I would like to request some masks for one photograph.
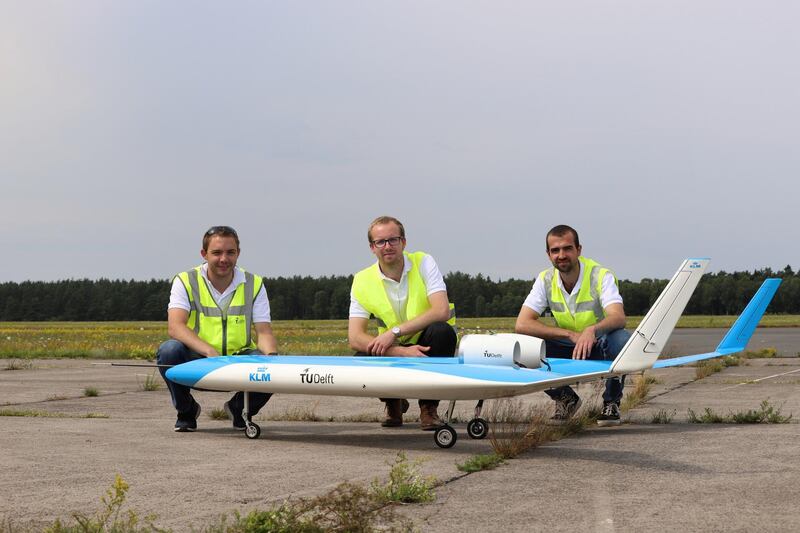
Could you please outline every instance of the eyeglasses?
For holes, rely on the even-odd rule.
[[[393,247],[398,245],[403,239],[402,237],[390,237],[392,238],[376,240],[372,241],[372,245],[378,248],[383,248],[388,244]]]
[[[232,235],[238,238],[238,234],[232,227],[228,226],[213,226],[208,229],[204,236],[208,237],[219,234],[222,235]]]

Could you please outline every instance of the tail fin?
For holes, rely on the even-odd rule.
[[[739,317],[717,347],[714,352],[671,358],[658,361],[654,364],[654,368],[662,368],[681,365],[731,354],[743,351],[746,347],[757,325],[782,281],[779,277],[765,280]]]
[[[646,315],[629,340],[612,363],[610,372],[621,374],[635,372],[651,368],[658,358],[707,266],[710,260],[706,258],[686,259]]]

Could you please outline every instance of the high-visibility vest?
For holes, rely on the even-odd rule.
[[[377,319],[378,333],[382,333],[401,323],[392,306],[385,289],[378,263],[377,262],[355,274],[352,287],[353,295],[362,307]],[[411,320],[427,311],[431,307],[427,294],[427,288],[419,269],[422,259],[426,255],[423,251],[410,253],[404,252],[404,259],[413,265],[408,273],[408,295],[405,308],[407,320]],[[422,332],[399,339],[403,343],[415,344]],[[448,324],[455,327],[455,317],[454,306],[451,302]]]
[[[600,297],[604,276],[611,271],[593,260],[580,256],[579,260],[582,266],[583,272],[582,282],[577,295],[571,295],[566,299],[558,284],[558,272],[555,267],[550,268],[541,272],[538,277],[544,285],[549,306],[558,327],[576,332],[580,332],[602,320],[605,316]],[[617,283],[616,276],[613,281]]]
[[[235,290],[226,314],[218,307],[208,287],[206,279],[201,275],[202,265],[177,275],[186,289],[190,304],[190,310],[187,326],[206,342],[211,345],[222,355],[232,355],[244,350],[257,348],[252,336],[253,303],[263,284],[262,277],[244,271],[245,282],[238,285]]]

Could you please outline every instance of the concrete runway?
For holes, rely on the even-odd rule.
[[[63,414],[64,418],[0,416],[0,524],[7,520],[25,530],[39,528],[74,511],[92,513],[117,473],[130,483],[129,506],[140,514],[157,513],[156,524],[182,531],[201,527],[220,513],[266,507],[289,498],[323,494],[343,481],[367,484],[376,477],[385,478],[398,451],[406,451],[410,459],[425,458],[422,471],[445,481],[434,503],[400,508],[422,531],[493,530],[514,531],[633,531],[679,529],[686,531],[795,531],[799,528],[800,431],[796,420],[782,425],[701,425],[685,423],[689,407],[700,414],[707,406],[720,414],[758,408],[763,399],[800,419],[800,329],[759,329],[748,348],[776,347],[784,358],[755,360],[694,382],[694,368],[684,367],[652,372],[659,380],[645,405],[626,414],[620,428],[596,428],[528,452],[493,471],[464,475],[454,465],[476,454],[492,452],[490,442],[469,440],[462,424],[455,425],[460,437],[454,449],[436,449],[430,432],[420,432],[415,421],[397,429],[383,429],[375,422],[353,422],[360,419],[379,419],[381,403],[368,399],[276,395],[258,418],[280,418],[290,412],[312,413],[325,422],[262,421],[262,438],[252,441],[206,415],[227,400],[226,394],[201,392],[196,395],[204,410],[197,433],[173,433],[174,413],[164,388],[150,393],[139,389],[147,369],[96,366],[85,360],[36,360],[32,369],[0,371],[0,408]],[[712,350],[721,337],[722,330],[676,330],[668,348],[673,355]],[[671,425],[655,425],[650,421],[660,411],[674,416]],[[597,386],[589,384],[577,390],[585,399],[597,396]],[[543,393],[523,397],[526,403],[549,405]],[[461,402],[458,409],[461,420],[468,419],[473,403]],[[99,388],[99,397],[83,397],[84,387]],[[102,413],[109,418],[78,418],[89,413]]]

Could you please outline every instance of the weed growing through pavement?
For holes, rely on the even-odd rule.
[[[650,391],[652,385],[658,383],[658,380],[645,372],[637,376],[634,386],[624,397],[620,405],[621,412],[625,412],[638,406],[644,403]]]
[[[137,381],[139,385],[140,390],[145,391],[156,391],[160,389],[162,382],[159,374],[157,378],[157,375],[156,371],[153,372],[144,376],[144,379],[140,380],[137,374]]]
[[[434,487],[438,484],[436,478],[432,476],[423,476],[419,471],[421,464],[425,461],[418,459],[409,463],[405,452],[401,451],[397,455],[391,467],[388,481],[382,484],[377,479],[373,480],[371,487],[373,492],[384,502],[415,503],[428,502],[435,499]]]
[[[4,366],[4,370],[10,371],[19,370],[31,370],[35,369],[33,362],[28,360],[12,359]]]
[[[726,416],[715,413],[711,408],[705,408],[703,413],[698,416],[692,408],[688,409],[688,421],[691,423],[718,423],[741,424],[756,424],[760,423],[775,424],[789,423],[792,418],[792,413],[787,416],[781,414],[781,407],[775,407],[767,400],[762,401],[759,408],[756,410],[741,411],[736,413],[730,413]]]
[[[46,418],[111,418],[107,415],[102,413],[94,413],[92,412],[80,415],[72,415],[61,413],[56,413],[44,411],[7,409],[0,409],[0,417],[4,416],[9,417],[23,417]]]
[[[324,419],[316,414],[316,409],[319,404],[319,399],[311,406],[304,405],[292,407],[280,413],[271,413],[265,416],[263,420],[274,421],[297,421],[314,422],[321,421]]]
[[[99,390],[95,387],[86,387],[83,392],[84,396],[87,397],[97,397],[99,394]]]
[[[728,367],[740,365],[742,361],[740,357],[736,355],[731,355],[704,361],[702,361],[696,364],[696,368],[695,375],[696,379],[702,379],[708,376],[721,371]]]
[[[468,473],[472,473],[484,470],[488,470],[496,468],[499,465],[505,463],[505,459],[496,453],[490,454],[480,454],[472,456],[462,463],[456,463],[456,466],[459,471]]]
[[[342,483],[329,492],[317,497],[286,501],[267,510],[254,510],[245,515],[236,510],[230,515],[225,514],[199,530],[210,533],[290,532],[294,533],[353,532],[406,532],[414,530],[412,521],[397,514],[395,503],[413,503],[430,501],[436,498],[433,489],[437,482],[434,478],[420,476],[418,469],[421,461],[409,463],[404,453],[400,452],[391,468],[388,482],[384,484],[375,480],[370,488],[350,483]],[[47,533],[137,533],[170,531],[155,525],[156,515],[147,515],[141,519],[135,510],[123,510],[129,486],[118,474],[112,486],[101,499],[102,507],[93,515],[73,513],[71,522],[58,520],[43,530]],[[0,532],[28,531],[8,521],[0,526]]]
[[[657,413],[652,416],[651,421],[652,424],[667,424],[671,423],[673,419],[676,414],[676,409],[669,412],[665,409],[660,409]]]
[[[122,509],[130,486],[123,480],[121,476],[117,475],[113,484],[106,492],[105,496],[101,497],[102,508],[92,516],[80,513],[72,513],[75,524],[67,524],[58,519],[50,526],[43,530],[47,533],[108,532],[121,533],[129,533],[165,531],[154,526],[152,522],[156,516],[150,515],[144,517],[144,525],[139,525],[140,519],[136,512],[129,510],[123,514]]]
[[[226,412],[223,408],[212,408],[208,415],[210,419],[217,420],[227,420],[230,418]]]

